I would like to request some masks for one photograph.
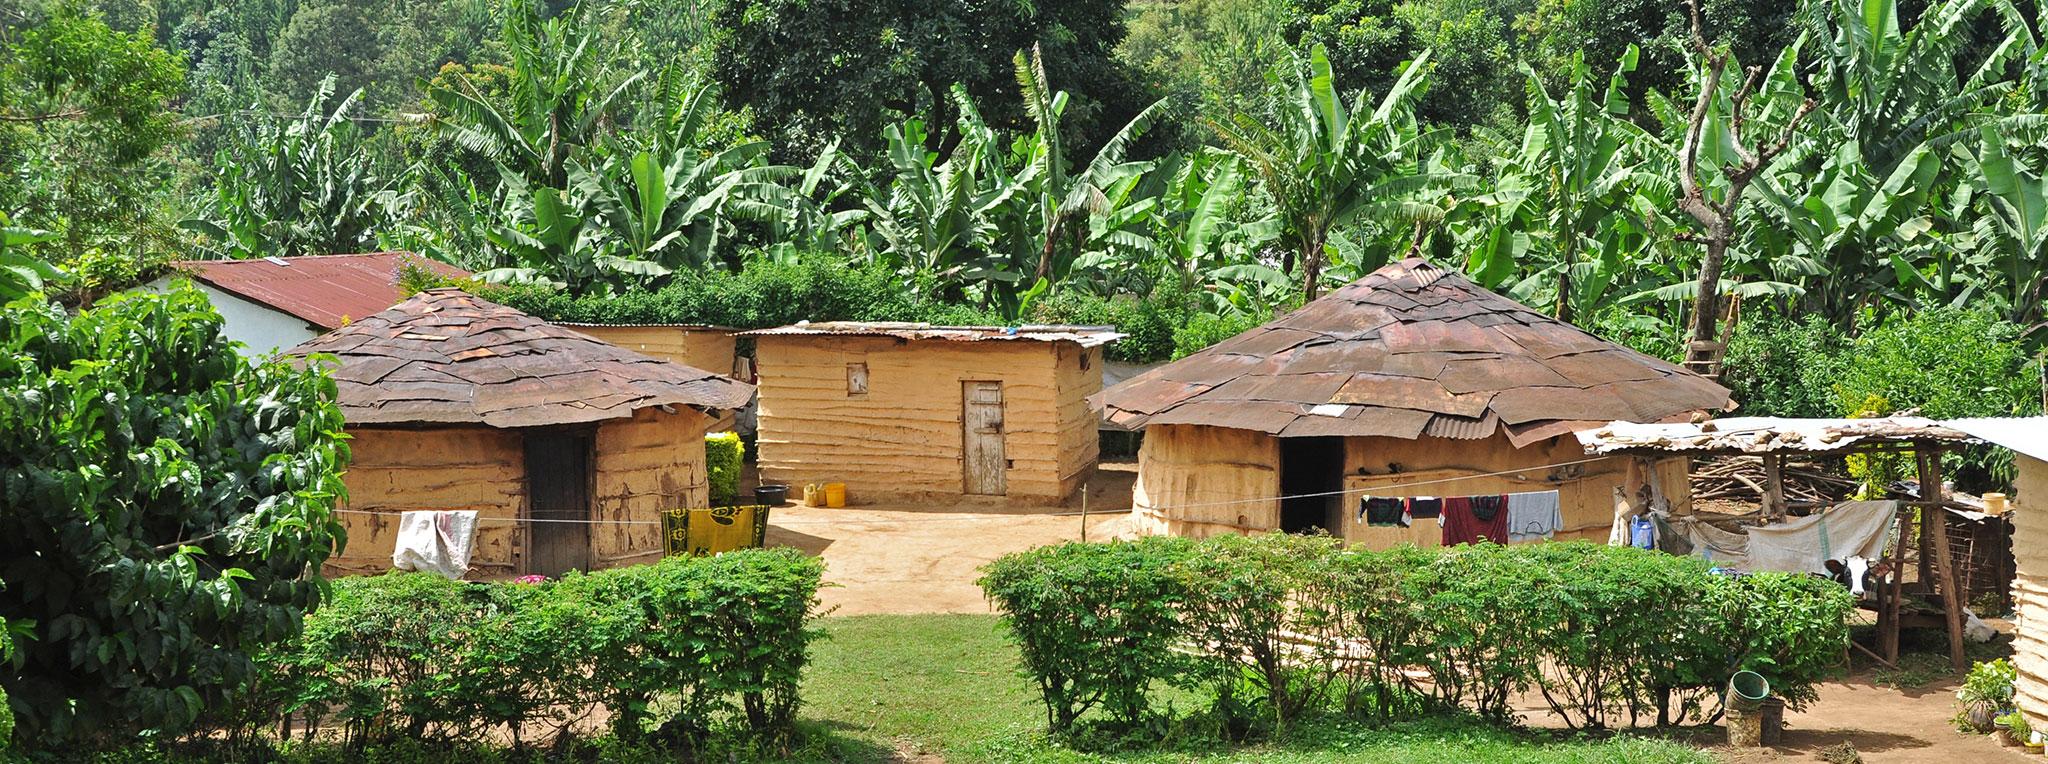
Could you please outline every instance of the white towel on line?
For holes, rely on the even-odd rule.
[[[436,511],[409,511],[402,513],[392,559],[394,569],[430,572],[458,581],[466,574],[474,546],[478,512],[471,510],[440,510]]]

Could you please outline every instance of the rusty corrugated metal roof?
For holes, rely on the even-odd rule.
[[[406,262],[417,263],[451,279],[470,276],[466,270],[407,252],[368,253],[234,260],[196,260],[172,262],[169,267],[207,285],[300,318],[313,325],[330,330],[343,326],[345,322],[380,312],[403,300],[397,282],[399,267]]]
[[[1072,342],[1084,347],[1094,347],[1107,344],[1125,336],[1114,331],[1114,327],[1050,325],[1027,325],[1015,327],[978,327],[937,326],[925,323],[832,321],[828,322],[804,322],[780,327],[741,332],[735,336],[761,337],[784,336],[875,336],[914,340],[975,341],[1017,341]]]
[[[685,405],[709,410],[742,408],[753,396],[753,387],[710,372],[632,352],[454,289],[433,289],[286,351],[291,355],[334,354],[341,362],[333,373],[345,419],[349,424],[480,424],[503,428],[575,423],[629,417],[638,409],[663,405]]]
[[[1271,322],[1103,391],[1093,399],[1111,425],[1134,429],[1149,424],[1204,424],[1273,433],[1283,437],[1319,435],[1484,438],[1504,430],[1517,445],[1554,437],[1582,427],[1615,420],[1653,422],[1731,407],[1728,390],[1680,367],[1606,341],[1477,286],[1460,275],[1414,257],[1389,266]]]

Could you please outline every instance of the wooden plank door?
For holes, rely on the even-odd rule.
[[[591,459],[592,441],[588,435],[552,434],[532,434],[525,438],[525,457],[530,520],[539,521],[527,523],[528,557],[527,572],[554,577],[570,570],[587,570],[591,563],[591,479]]]
[[[963,386],[964,472],[964,493],[981,495],[1003,495],[1007,492],[1005,475],[1007,464],[1004,441],[1003,384],[998,381],[964,381]]]

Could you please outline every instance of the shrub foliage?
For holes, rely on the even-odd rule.
[[[705,439],[706,457],[710,499],[713,506],[730,506],[738,502],[744,445],[739,435],[733,432],[709,433]]]
[[[1534,691],[1569,725],[1589,729],[1703,718],[1716,691],[1739,668],[1761,672],[1794,709],[1813,701],[1815,684],[1838,664],[1846,643],[1850,598],[1842,588],[1814,577],[1771,573],[1735,576],[1713,573],[1701,559],[1579,542],[1519,546],[1473,545],[1441,550],[1350,551],[1328,538],[1273,534],[1049,546],[1006,556],[988,565],[980,582],[1022,649],[1024,673],[1038,682],[1052,732],[1066,735],[1092,723],[1124,735],[1171,716],[1157,701],[1163,688],[1209,688],[1216,716],[1228,730],[1279,730],[1311,711],[1337,711],[1370,721],[1426,711],[1464,711],[1512,722],[1511,698]]]
[[[500,733],[517,742],[557,735],[605,710],[617,739],[694,747],[712,740],[741,740],[769,752],[791,743],[801,675],[817,632],[809,625],[823,564],[792,550],[743,550],[707,558],[670,557],[657,564],[579,574],[541,583],[468,583],[412,572],[339,580],[332,603],[308,618],[304,638],[261,656],[264,677],[247,718],[218,720],[241,730],[276,729],[281,719],[312,720],[299,729],[310,738],[330,719],[349,745],[415,740],[437,743],[476,742]]]
[[[0,579],[0,613],[27,633],[14,642],[14,669],[0,674],[26,748],[128,741],[140,730],[184,728],[206,708],[223,704],[254,675],[250,652],[299,634],[301,615],[321,602],[320,565],[345,539],[330,509],[343,490],[339,475],[348,455],[332,382],[322,372],[270,362],[251,364],[237,356],[206,298],[187,286],[165,295],[126,295],[71,317],[58,307],[21,300],[0,311]]]

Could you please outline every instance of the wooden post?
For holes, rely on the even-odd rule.
[[[1088,539],[1088,492],[1087,487],[1084,483],[1082,489],[1080,523],[1081,521],[1080,541],[1086,543]]]
[[[1923,535],[1932,535],[1939,584],[1949,639],[1952,666],[1959,672],[1967,669],[1963,630],[1963,608],[1967,606],[1962,590],[1958,585],[1951,547],[1945,525],[1943,503],[1945,499],[1941,473],[1941,447],[1922,444],[1916,448],[1921,486],[1920,494],[1924,504],[1921,510],[1923,527],[1932,528],[1931,534],[1923,531]]]
[[[1766,453],[1763,457],[1763,465],[1765,469],[1765,489],[1763,499],[1763,513],[1766,524],[1781,522],[1788,516],[1784,488],[1783,467],[1786,457],[1780,453]]]
[[[1903,592],[1903,553],[1907,536],[1905,527],[1906,511],[1902,510],[1895,514],[1896,529],[1893,534],[1894,540],[1889,553],[1892,563],[1889,579],[1879,584],[1878,643],[1883,662],[1888,665],[1895,665],[1899,656],[1899,613]]]

